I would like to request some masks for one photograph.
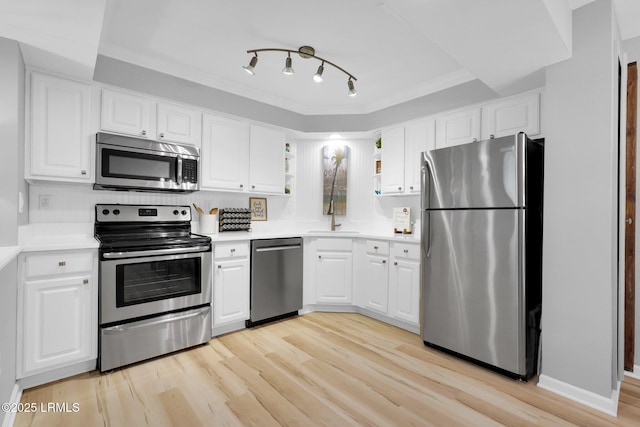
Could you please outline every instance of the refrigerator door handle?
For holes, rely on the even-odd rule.
[[[431,250],[431,223],[430,216],[431,212],[428,211],[426,212],[427,216],[427,220],[428,224],[426,226],[427,233],[426,244],[427,245],[426,250],[426,258],[430,258]]]

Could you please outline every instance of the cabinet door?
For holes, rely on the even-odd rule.
[[[539,122],[539,93],[533,93],[492,103],[482,108],[482,139],[496,138],[524,132],[528,135],[537,135],[540,133]]]
[[[380,312],[386,314],[388,309],[388,261],[386,256],[381,256],[366,254],[366,266],[364,272],[363,282],[359,286],[363,286],[364,306]]]
[[[250,150],[249,159],[250,181],[250,187],[249,191],[254,192],[276,194],[283,194],[285,182],[284,159],[285,135],[283,131],[252,125],[250,129]]]
[[[203,118],[203,136],[201,157],[202,165],[202,189],[217,189],[241,191],[246,191],[248,185],[249,171],[248,167],[249,147],[249,125],[241,122],[217,117],[206,113]]]
[[[392,128],[382,130],[381,170],[381,190],[382,194],[392,194],[404,192],[404,163],[405,131],[403,126]]]
[[[92,181],[92,176],[90,119],[91,115],[91,86],[51,76],[33,73],[31,79],[30,151],[27,157],[27,177],[40,178],[44,177],[67,178],[72,181]]]
[[[249,296],[250,288],[249,261],[246,257],[242,259],[216,261],[214,267],[213,302],[213,326],[215,327],[233,322],[245,320],[249,318]]]
[[[93,289],[90,275],[24,282],[23,291],[23,321],[22,371],[17,374],[22,377],[49,368],[59,367],[90,359],[95,358],[93,342],[97,333],[97,319],[93,313]]]
[[[436,148],[441,148],[454,146],[472,142],[480,139],[480,118],[481,112],[480,108],[474,108],[441,116],[436,119]]]
[[[421,153],[435,148],[435,119],[426,119],[407,124],[405,127],[405,158],[404,162],[405,172],[405,193],[420,193],[421,171]]]
[[[316,263],[316,278],[317,302],[326,303],[351,303],[352,299],[352,253],[345,253],[318,251]]]
[[[147,98],[131,94],[106,89],[102,89],[102,96],[101,123],[101,129],[107,131],[131,135],[138,137],[154,139],[155,135],[152,125],[152,114],[155,118],[154,109],[155,102]]]
[[[419,323],[420,276],[419,261],[408,259],[394,258],[389,277],[389,315],[396,318],[418,325]]]
[[[167,103],[157,103],[157,139],[200,146],[201,144],[201,112],[194,109],[179,105]]]

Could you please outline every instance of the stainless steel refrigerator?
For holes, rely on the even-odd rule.
[[[541,308],[542,227],[544,145],[542,141],[532,141],[523,132],[515,135],[430,151],[422,153],[422,193],[421,263],[422,309],[421,335],[425,344],[449,352],[516,378],[526,379],[536,372]]]

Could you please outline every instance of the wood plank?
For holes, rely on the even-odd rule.
[[[517,426],[541,425],[550,426],[640,426],[640,381],[625,377],[620,396],[619,417],[615,418],[590,409],[537,387],[535,380],[522,383],[424,346],[419,336],[354,313],[312,313],[283,321],[232,333],[211,340],[208,344],[120,369],[108,374],[88,373],[24,391],[22,398],[23,403],[79,402],[80,413],[35,412],[17,414],[15,426],[158,426],[207,425],[241,426],[318,425],[332,426],[387,425],[452,426],[498,425]]]
[[[626,196],[625,213],[625,296],[624,307],[625,311],[624,318],[624,370],[633,371],[634,367],[635,333],[635,248],[636,238],[635,234],[636,226],[636,176],[637,122],[637,104],[638,98],[637,83],[638,75],[637,64],[634,62],[628,65],[627,96],[626,141],[626,179],[625,192]]]

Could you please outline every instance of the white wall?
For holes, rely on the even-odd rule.
[[[600,0],[573,11],[573,57],[547,68],[543,117],[546,132],[544,226],[542,349],[542,375],[606,398],[611,398],[616,382],[617,335],[616,331],[617,307],[617,241],[616,232],[617,216],[617,98],[617,58],[614,50],[613,25],[614,14],[611,0]]]

